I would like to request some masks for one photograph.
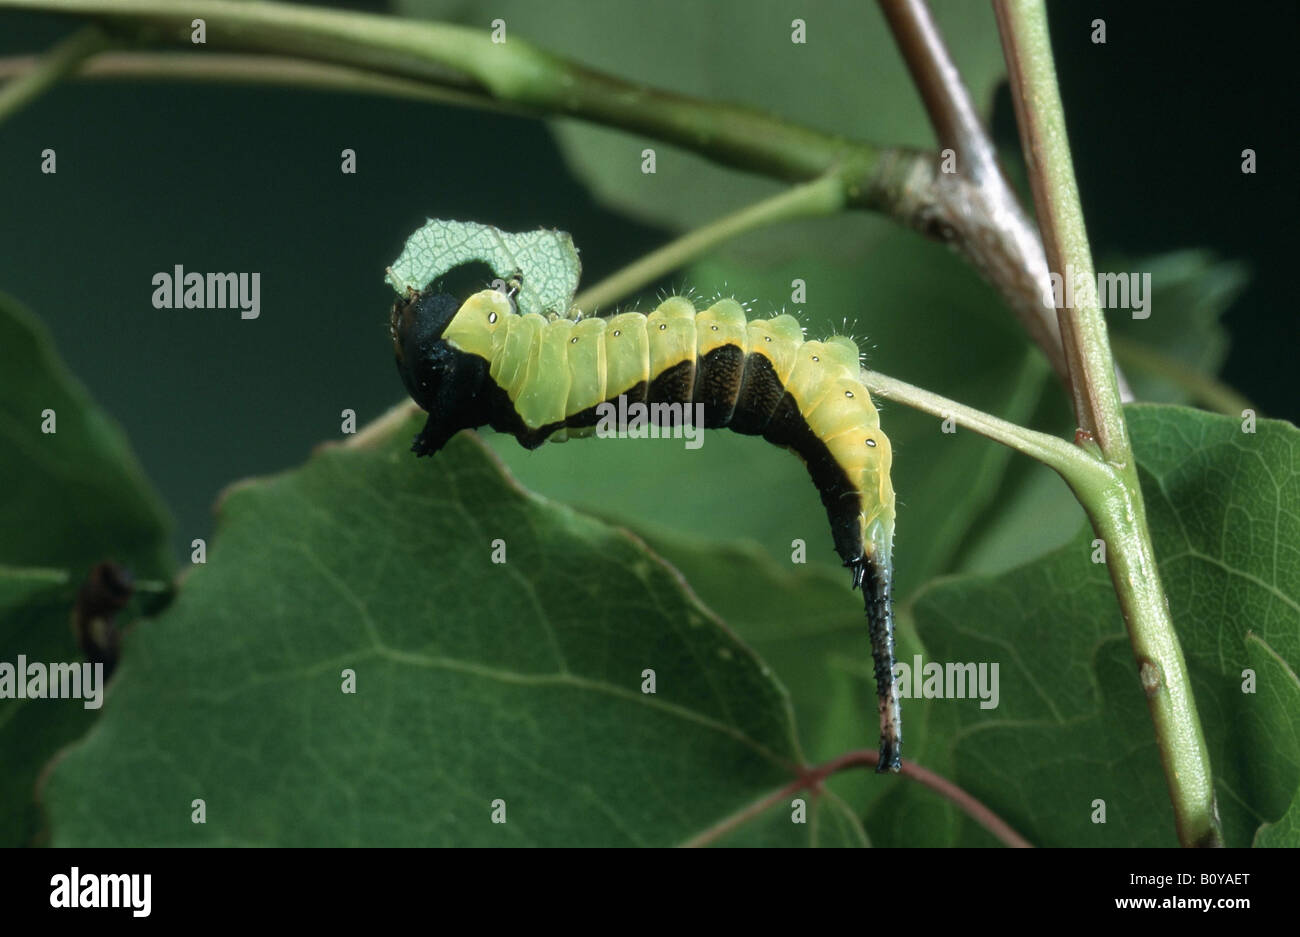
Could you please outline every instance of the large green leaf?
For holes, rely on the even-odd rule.
[[[1253,844],[1260,848],[1281,847],[1295,848],[1300,845],[1300,791],[1292,802],[1285,815],[1274,823],[1267,823],[1261,826]]]
[[[1251,786],[1265,806],[1255,817],[1247,816],[1246,823],[1261,817],[1274,818],[1285,790],[1292,789],[1293,795],[1285,813],[1274,822],[1266,822],[1259,826],[1253,845],[1300,847],[1300,785],[1296,784],[1300,754],[1300,684],[1293,661],[1289,663],[1257,634],[1249,631],[1245,637],[1249,669],[1255,681],[1255,693],[1262,696],[1261,705],[1253,708],[1241,724],[1242,740],[1233,748],[1244,749],[1256,764],[1258,782]],[[1266,754],[1276,752],[1276,758]]]
[[[81,700],[49,699],[36,700],[0,699],[0,800],[0,844],[11,846],[31,844],[40,830],[40,817],[33,791],[40,770],[59,747],[80,735],[96,714],[85,709]],[[66,572],[33,568],[0,567],[0,662],[16,666],[19,654],[36,663],[71,662],[80,656],[70,631],[70,613],[75,591]]]
[[[166,546],[168,520],[118,428],[91,400],[58,358],[45,329],[13,300],[0,294],[0,369],[5,387],[0,399],[0,594],[0,662],[15,663],[19,654],[36,663],[73,662],[82,659],[72,631],[71,614],[77,587],[92,564],[111,559],[130,567],[138,577],[165,578],[171,565]],[[31,843],[41,824],[32,793],[40,771],[58,748],[80,735],[97,714],[75,699],[2,699],[0,709],[0,846]],[[53,411],[53,433],[42,432],[43,411]]]
[[[130,640],[101,721],[56,767],[47,789],[57,844],[660,844],[688,842],[790,781],[801,759],[787,696],[764,663],[686,590],[675,572],[628,535],[514,488],[472,434],[459,436],[433,460],[417,461],[404,448],[417,423],[409,420],[374,450],[331,448],[297,471],[241,486],[226,495],[209,563],[193,572],[173,608]],[[830,799],[806,826],[767,819],[732,836],[777,844],[863,842],[854,814]],[[492,801],[506,801],[507,824],[491,823]],[[206,801],[206,824],[190,822],[194,799]],[[641,692],[645,669],[656,671],[657,694]],[[342,693],[343,670],[356,671],[356,694]],[[497,539],[504,541],[506,563],[492,562]]]
[[[929,766],[951,776],[1037,843],[1045,845],[1174,845],[1173,817],[1136,669],[1105,567],[1090,562],[1092,533],[1086,529],[1068,547],[1002,576],[960,576],[929,588],[914,602],[918,629],[933,661],[999,662],[1001,703],[986,711],[967,700],[940,700],[931,705],[931,734],[946,739]],[[1300,785],[1300,693],[1294,676],[1300,657],[1300,431],[1286,422],[1260,421],[1255,433],[1242,432],[1242,421],[1175,407],[1143,405],[1127,407],[1159,568],[1186,657],[1215,772],[1217,797],[1229,845],[1249,845],[1260,825],[1283,816]],[[884,840],[894,819],[878,811],[868,824],[874,837]],[[958,843],[983,842],[983,836],[963,821]],[[1106,801],[1106,824],[1092,823],[1093,801]],[[1243,692],[1247,670],[1255,673],[1256,692]]]
[[[780,565],[754,546],[719,545],[676,535],[651,537],[653,548],[686,574],[693,590],[733,628],[771,667],[791,696],[804,752],[811,763],[823,763],[854,749],[876,749],[878,740],[877,700],[861,593],[851,592],[845,576],[815,567]],[[832,788],[859,811],[889,792],[894,785],[910,783],[894,776],[854,770],[833,776]],[[904,705],[904,752],[909,759],[923,758],[927,742],[925,700],[907,700]],[[898,658],[908,660],[924,650],[905,619],[897,631]],[[899,841],[873,840],[876,846],[915,845],[914,837]]]
[[[119,428],[94,402],[58,358],[46,330],[13,300],[0,294],[0,367],[5,391],[0,397],[0,475],[6,483],[0,497],[0,563],[70,568],[87,566],[110,557],[138,567],[141,573],[156,575],[171,564],[162,533],[169,523],[166,512],[146,480]],[[44,411],[54,411],[54,433],[42,432]]]
[[[1189,403],[1188,378],[1176,379],[1180,372],[1194,377],[1217,375],[1228,353],[1228,334],[1220,319],[1245,287],[1249,279],[1246,266],[1238,261],[1224,261],[1203,250],[1184,250],[1144,258],[1110,257],[1099,260],[1098,269],[1110,273],[1136,273],[1150,278],[1150,296],[1145,318],[1135,318],[1131,310],[1119,308],[1107,310],[1113,346],[1138,401],[1158,403]],[[1156,352],[1160,358],[1150,360],[1150,352]]]

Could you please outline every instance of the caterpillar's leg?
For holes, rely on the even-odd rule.
[[[433,455],[441,449],[459,429],[453,429],[449,430],[442,420],[431,414],[426,421],[424,428],[414,439],[410,450],[420,457]]]
[[[899,772],[901,765],[901,712],[895,673],[894,625],[892,611],[892,567],[888,560],[879,560],[865,555],[845,564],[852,572],[854,588],[863,588],[872,651],[880,721],[880,745],[877,772]]]

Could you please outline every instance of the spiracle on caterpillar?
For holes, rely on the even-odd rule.
[[[512,435],[529,450],[546,441],[593,435],[598,422],[598,407],[625,398],[627,403],[698,404],[706,428],[728,428],[793,451],[806,465],[828,514],[836,550],[852,576],[852,586],[863,590],[872,649],[881,731],[878,772],[901,769],[901,714],[894,672],[894,630],[892,608],[892,545],[896,502],[890,476],[891,448],[869,394],[859,377],[859,350],[851,339],[838,335],[823,341],[808,341],[792,315],[752,320],[736,300],[722,299],[700,311],[684,297],[669,297],[648,314],[633,312],[577,319],[517,313],[508,291],[485,289],[463,301],[432,288],[409,292],[394,304],[390,323],[398,370],[411,397],[429,416],[411,449],[419,456],[433,455],[458,431],[486,426]]]

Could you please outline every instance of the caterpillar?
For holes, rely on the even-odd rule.
[[[700,404],[705,428],[728,428],[793,451],[805,463],[827,511],[836,551],[852,574],[852,588],[863,588],[872,649],[881,729],[878,771],[900,770],[901,715],[894,671],[894,635],[891,598],[894,495],[890,474],[891,447],[860,374],[858,347],[846,336],[808,342],[792,315],[749,321],[741,304],[726,298],[699,312],[688,298],[670,297],[647,315],[636,312],[578,319],[518,313],[506,292],[485,289],[463,301],[429,288],[409,291],[393,305],[390,325],[397,367],[408,393],[429,416],[411,448],[419,457],[435,454],[457,431],[485,426],[513,435],[525,448],[596,432],[598,407],[626,398],[627,403]]]

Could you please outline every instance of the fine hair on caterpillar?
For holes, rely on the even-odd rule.
[[[691,413],[693,429],[722,428],[761,438],[795,453],[805,464],[827,512],[836,551],[851,574],[851,586],[864,589],[881,725],[879,771],[900,770],[901,716],[895,679],[892,604],[892,552],[895,500],[890,474],[892,451],[866,387],[860,381],[859,347],[844,335],[808,341],[797,319],[787,314],[752,320],[738,301],[721,298],[699,311],[685,296],[667,297],[649,313],[631,312],[574,319],[516,311],[509,280],[501,288],[478,291],[463,302],[435,288],[410,292],[394,304],[390,324],[398,370],[409,394],[429,415],[412,448],[418,456],[433,455],[459,430],[489,426],[532,450],[548,441],[607,434],[612,422],[627,428],[634,405],[660,420]],[[611,421],[611,409],[625,416]]]

